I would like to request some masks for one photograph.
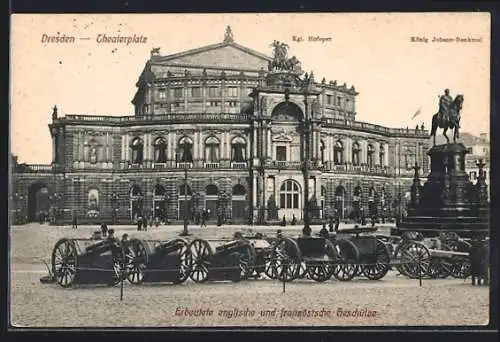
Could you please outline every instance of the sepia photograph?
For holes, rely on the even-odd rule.
[[[491,19],[489,12],[410,13],[21,14],[11,15],[10,65],[9,323],[11,328],[57,328],[354,327],[487,326],[490,320],[490,75]]]

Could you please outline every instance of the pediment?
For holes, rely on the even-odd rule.
[[[267,70],[268,63],[271,58],[258,52],[235,43],[221,43],[186,51],[172,55],[163,57],[155,58],[155,63],[173,65],[177,64],[182,65],[187,65],[213,67],[243,69],[259,70],[264,67]]]
[[[289,135],[282,133],[280,134],[274,135],[272,140],[275,141],[287,142],[291,142],[294,140]]]

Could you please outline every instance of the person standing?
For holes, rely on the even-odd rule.
[[[203,211],[201,217],[201,223],[200,227],[207,227],[207,224],[206,223],[208,214],[206,210],[207,209],[203,209]]]

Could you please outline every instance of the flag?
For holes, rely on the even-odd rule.
[[[413,120],[415,117],[419,115],[421,111],[420,108],[413,114],[413,115],[411,119]]]

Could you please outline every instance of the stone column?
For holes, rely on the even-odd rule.
[[[193,157],[195,165],[201,158],[200,157],[200,139],[201,141],[200,133],[199,131],[195,131],[195,133],[193,137]]]
[[[375,143],[374,145],[373,143],[374,149],[374,165],[379,165],[383,162],[381,161],[380,160],[380,145],[379,143]]]
[[[272,143],[271,130],[271,126],[269,123],[267,131],[267,152],[266,156],[269,158],[271,158],[272,154]]]
[[[388,166],[389,164],[389,146],[388,144],[384,144],[384,166]]]
[[[344,151],[345,162],[349,163],[350,165],[352,162],[352,139],[349,137],[348,137],[342,142],[345,142]]]

